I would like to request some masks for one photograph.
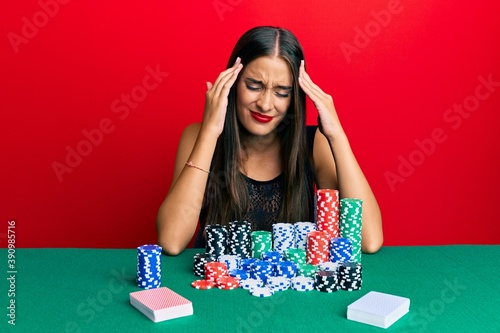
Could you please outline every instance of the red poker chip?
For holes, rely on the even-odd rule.
[[[239,287],[239,282],[238,278],[230,276],[223,276],[218,278],[217,283],[217,287],[220,289],[226,290],[230,290],[235,289]]]
[[[224,290],[231,290],[236,289],[239,287],[235,285],[218,285],[217,288]]]
[[[212,289],[217,284],[213,281],[209,280],[196,280],[191,283],[192,287],[203,290]]]

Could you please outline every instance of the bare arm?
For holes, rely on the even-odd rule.
[[[221,73],[214,84],[207,83],[206,99],[203,123],[190,125],[183,132],[178,148],[172,182],[168,194],[160,206],[157,217],[157,224],[158,243],[167,254],[176,255],[183,251],[193,236],[197,226],[202,205],[208,177],[207,173],[195,168],[188,167],[185,162],[190,162],[194,165],[204,170],[209,170],[217,141],[223,129],[229,91],[242,67],[238,59],[234,66]]]
[[[362,251],[368,253],[378,252],[383,243],[383,236],[381,212],[375,197],[359,165],[351,148],[347,137],[341,125],[334,107],[332,97],[326,94],[316,85],[312,81],[301,65],[300,83],[302,88],[315,104],[319,114],[319,129],[315,137],[313,156],[317,174],[318,188],[325,188],[338,189],[341,196],[363,199],[362,232]]]
[[[201,125],[198,123],[188,126],[183,133],[179,145],[174,170],[174,174],[169,192],[159,209],[157,219],[157,228],[159,245],[161,245],[166,253],[175,255],[181,252],[187,245],[193,236],[197,226],[202,205],[208,176],[208,174],[194,168],[189,168],[184,164],[190,160],[195,165],[205,170],[209,170],[215,146],[216,138],[204,138],[203,135],[198,135]]]

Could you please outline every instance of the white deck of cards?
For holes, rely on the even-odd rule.
[[[407,313],[409,312],[410,300],[407,298],[374,291],[371,291],[347,307],[347,319],[367,324],[384,328],[388,328],[390,326]]]
[[[130,303],[141,312],[154,322],[158,322],[172,319],[192,315],[193,313],[193,309],[192,302],[190,301],[166,287],[159,287],[161,288],[148,289],[130,293]]]

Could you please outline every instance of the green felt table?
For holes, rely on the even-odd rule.
[[[183,332],[383,332],[500,332],[500,246],[457,245],[453,246],[384,247],[375,255],[363,255],[363,285],[360,291],[340,291],[333,293],[285,291],[268,298],[256,298],[243,289],[227,291],[218,289],[198,290],[191,287],[191,282],[197,278],[192,273],[193,255],[204,250],[190,248],[177,257],[162,256],[162,283],[193,302],[194,315],[157,323],[153,322],[129,304],[129,293],[140,290],[134,283],[136,272],[136,249],[16,249],[16,274],[8,273],[6,248],[0,251],[5,272],[0,287],[3,311],[0,332]],[[410,312],[386,330],[345,319],[348,305],[372,290],[410,298]],[[9,302],[15,300],[15,326],[8,323]],[[15,275],[15,298],[8,295],[10,275]]]

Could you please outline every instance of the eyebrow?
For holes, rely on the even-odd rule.
[[[263,82],[252,78],[246,78],[245,81],[249,81],[251,83],[263,86],[265,86]],[[292,90],[292,88],[291,86],[277,85],[276,85],[272,87],[275,88],[277,88],[283,90]]]

